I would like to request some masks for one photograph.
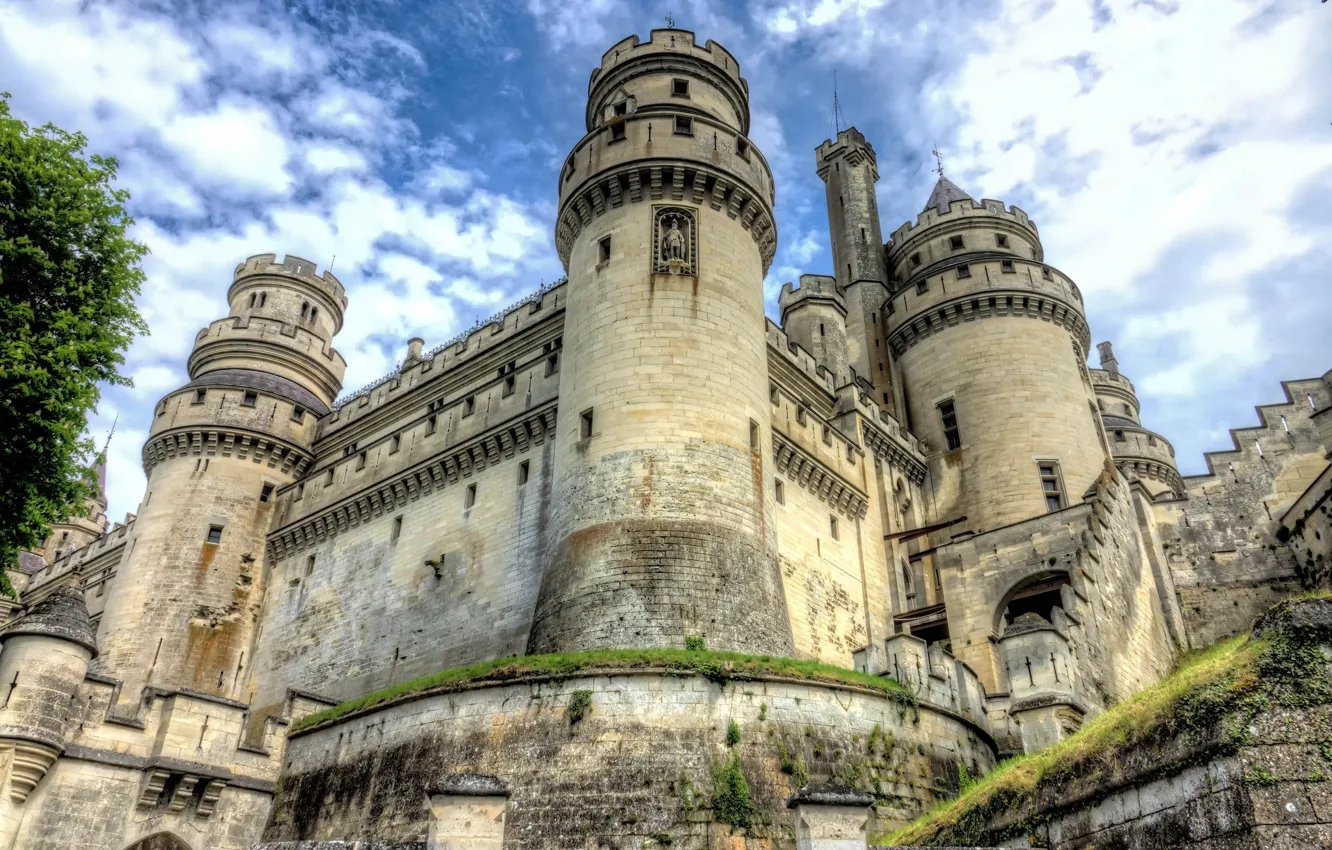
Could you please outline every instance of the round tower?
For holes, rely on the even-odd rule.
[[[1120,372],[1111,342],[1097,343],[1100,368],[1091,370],[1090,375],[1103,425],[1117,468],[1138,478],[1153,496],[1169,493],[1183,494],[1183,482],[1177,467],[1172,444],[1158,433],[1141,425],[1140,406],[1133,383]]]
[[[942,176],[916,223],[903,225],[892,236],[888,252],[894,295],[885,305],[890,346],[901,370],[912,430],[932,448],[939,520],[967,516],[970,531],[990,530],[1077,503],[1105,467],[1108,453],[1085,360],[1090,340],[1080,293],[1071,279],[1045,263],[1036,227],[1021,210],[990,199],[979,203]]]
[[[783,284],[778,298],[782,327],[789,340],[808,350],[816,361],[836,375],[839,387],[849,381],[847,331],[847,310],[844,299],[834,277],[802,274],[799,288],[794,288],[790,282]]]
[[[97,649],[81,589],[66,584],[34,604],[31,611],[0,631],[0,749],[12,751],[9,797],[21,804],[64,749],[66,727],[75,709],[74,701]],[[4,837],[8,828],[18,824],[0,821],[0,838]]]
[[[107,526],[106,508],[108,504],[105,492],[106,470],[105,457],[100,457],[95,469],[96,479],[96,492],[84,501],[84,512],[80,515],[72,515],[51,526],[51,533],[44,542],[42,552],[47,563],[52,563],[59,558],[98,540],[105,533]]]
[[[237,267],[228,294],[230,314],[199,332],[189,362],[190,382],[159,401],[143,457],[147,486],[117,583],[100,622],[101,671],[124,681],[122,700],[136,701],[144,685],[230,695],[244,668],[251,631],[262,596],[260,565],[277,489],[299,477],[311,461],[317,418],[327,413],[340,388],[346,364],[331,345],[347,303],[342,285],[331,273],[317,274],[315,264],[291,255],[279,263],[273,254],[253,256]]]
[[[574,146],[561,175],[556,244],[569,279],[557,429],[551,544],[528,651],[544,652],[606,647],[682,647],[686,636],[703,636],[711,648],[790,654],[790,628],[776,563],[768,451],[771,440],[762,282],[776,246],[772,173],[749,139],[748,87],[733,56],[712,40],[699,47],[687,30],[655,30],[646,44],[631,36],[608,50],[590,78],[585,137]]]

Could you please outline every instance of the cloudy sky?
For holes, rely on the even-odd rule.
[[[391,369],[414,334],[433,346],[561,273],[551,237],[558,166],[579,137],[587,77],[606,46],[632,32],[644,36],[670,13],[677,25],[727,45],[750,82],[754,140],[775,168],[780,249],[766,288],[771,312],[780,282],[831,268],[821,185],[813,170],[813,149],[831,133],[834,70],[844,113],[877,147],[885,233],[917,215],[933,183],[931,148],[942,150],[948,175],[975,196],[1016,202],[1038,220],[1049,260],[1081,284],[1096,341],[1109,338],[1142,397],[1144,419],[1174,441],[1183,472],[1203,471],[1202,450],[1228,447],[1227,429],[1254,422],[1253,404],[1280,401],[1279,380],[1320,375],[1332,366],[1332,213],[1332,5],[1309,0],[818,0],[615,2],[608,0],[320,0],[189,2],[0,0],[0,83],[19,118],[85,131],[93,150],[118,156],[140,238],[151,248],[140,306],[152,330],[127,355],[135,387],[107,391],[90,428],[101,436],[119,414],[110,467],[111,516],[135,510],[144,488],[139,457],[156,399],[187,380],[183,367],[196,331],[227,311],[224,296],[234,264],[252,253],[289,252],[336,268],[352,303],[337,344],[349,363],[346,386],[351,391]]]

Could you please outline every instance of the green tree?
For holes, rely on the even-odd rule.
[[[85,153],[86,137],[48,125],[35,130],[9,113],[8,94],[0,93],[0,568],[14,564],[19,551],[40,545],[52,523],[81,510],[94,482],[89,468],[94,447],[84,435],[88,415],[99,399],[99,384],[131,384],[119,371],[124,352],[135,335],[147,330],[133,302],[144,276],[139,264],[148,249],[126,235],[133,222],[124,209],[129,193],[113,187],[117,160]],[[13,595],[0,569],[0,590]]]

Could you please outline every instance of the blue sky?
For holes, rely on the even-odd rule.
[[[1038,221],[1049,260],[1075,278],[1085,294],[1094,340],[1110,339],[1143,400],[1144,421],[1173,440],[1183,472],[1203,470],[1201,451],[1228,447],[1227,429],[1254,422],[1253,405],[1280,400],[1280,379],[1312,377],[1332,368],[1332,214],[1332,5],[1306,0],[778,0],[715,2],[303,0],[222,2],[0,2],[0,80],[20,118],[85,131],[94,150],[118,156],[140,238],[152,249],[140,305],[152,330],[127,355],[135,388],[108,390],[90,427],[99,436],[120,416],[109,469],[112,517],[135,510],[144,489],[139,456],[156,399],[185,382],[184,364],[196,331],[224,313],[231,268],[247,255],[274,251],[334,265],[352,300],[337,346],[347,358],[349,392],[390,370],[414,334],[433,346],[561,273],[551,236],[559,164],[579,137],[588,75],[605,48],[630,32],[644,36],[670,13],[677,25],[722,43],[736,55],[751,86],[752,132],[776,176],[780,249],[765,288],[770,312],[782,281],[831,269],[822,188],[813,168],[813,149],[830,134],[833,71],[845,114],[877,147],[884,233],[917,215],[933,183],[931,148],[942,150],[948,176],[973,194],[1021,205]]]

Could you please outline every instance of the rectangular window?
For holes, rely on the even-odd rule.
[[[672,79],[672,88],[671,92],[673,96],[689,97],[689,83],[687,79]]]
[[[1049,267],[1043,267],[1042,271],[1042,275],[1045,280],[1053,280],[1052,272]]]
[[[390,446],[390,454],[398,452],[400,449],[401,439],[400,435],[396,434],[391,437]]]
[[[822,440],[825,445],[831,445],[831,428],[825,425],[822,429]]]
[[[1013,261],[1009,260],[1001,260],[1000,264],[1001,266],[1001,272],[1007,274],[1011,274],[1015,273],[1015,265]]]
[[[776,504],[785,504],[784,489],[784,485],[782,481],[778,479],[774,479],[774,493]]]
[[[613,114],[617,116],[623,116],[627,114],[628,100],[622,101],[613,105]]]
[[[432,414],[427,418],[426,427],[426,433],[427,435],[435,433],[437,426],[437,415]]]
[[[953,400],[950,400],[938,404],[947,450],[952,451],[960,448],[961,444],[959,427]]]
[[[758,423],[751,419],[749,423],[749,443],[751,451],[759,451],[761,447],[760,442],[760,433]]]
[[[330,467],[326,473],[325,482],[325,486],[331,486],[334,482],[335,468]]]
[[[806,410],[802,405],[797,408],[797,420],[798,424],[802,425],[806,425]]]
[[[916,288],[917,294],[923,294],[927,292],[929,287],[928,284],[928,280],[923,280],[918,283]]]
[[[292,421],[302,422],[305,410],[302,406],[294,406],[291,416]]]
[[[998,247],[1003,248],[1008,248],[1008,239],[1006,235],[1002,234],[996,234],[996,243]]]
[[[593,433],[593,409],[589,408],[580,414],[580,439],[587,439],[591,437]]]
[[[559,371],[559,357],[558,352],[549,355],[546,360],[546,370],[545,374],[548,376]]]
[[[620,121],[610,125],[610,142],[622,141],[626,139],[626,125],[624,121]]]
[[[316,560],[316,555],[312,554],[307,557],[304,576],[309,577],[313,572]]]
[[[272,496],[274,489],[274,485],[270,484],[264,484],[261,489],[261,493],[259,499],[259,503],[267,503],[271,501]]]
[[[749,143],[743,139],[737,138],[736,143],[736,152],[738,156],[745,159],[749,159]]]
[[[969,265],[959,265],[956,270],[956,275],[959,280],[969,278],[971,275]]]
[[[830,516],[830,532],[833,539],[839,539],[839,524],[836,516]]]
[[[465,494],[465,500],[464,505],[465,509],[471,509],[476,503],[477,485],[474,483],[468,485]]]
[[[464,399],[463,408],[463,415],[464,417],[472,415],[475,410],[475,396],[469,396]]]
[[[933,570],[934,584],[935,590],[942,590],[941,574],[937,565],[933,565],[932,572]]]
[[[515,392],[516,386],[516,378],[512,374],[505,377],[503,384],[502,397],[506,397],[511,395]]]
[[[674,134],[693,136],[692,122],[692,118],[683,116],[677,116],[674,120]]]
[[[206,542],[212,544],[219,544],[222,536],[223,526],[215,525],[211,525],[207,533]]]
[[[609,261],[611,256],[611,236],[605,236],[599,242],[599,263],[605,263]]]
[[[1064,507],[1063,492],[1058,464],[1054,462],[1040,462],[1038,467],[1041,484],[1048,511],[1056,511]]]
[[[206,397],[206,389],[196,389],[193,403],[198,404],[204,402]]]
[[[242,406],[255,407],[257,400],[257,393],[253,391],[246,391],[243,397]]]
[[[361,452],[358,457],[356,468],[358,471],[364,469],[366,465],[367,457],[368,452]]]
[[[529,476],[529,461],[524,460],[519,464],[518,471],[518,486],[523,486],[528,482]]]
[[[913,267],[919,267],[922,263],[922,258],[919,252],[911,254],[910,261]]]
[[[1126,441],[1123,430],[1116,430],[1114,433],[1116,442],[1124,442]]]
[[[961,250],[964,246],[964,241],[962,236],[958,235],[956,236],[951,236],[949,240],[950,248],[952,250]]]
[[[770,403],[774,405],[778,404],[779,400],[779,391],[775,385],[770,385],[769,394]]]
[[[394,518],[391,534],[391,545],[396,545],[401,535],[403,520],[404,519],[400,516]]]
[[[304,487],[305,486],[304,482],[297,483],[297,485],[293,499],[293,501],[297,501],[303,499]]]

